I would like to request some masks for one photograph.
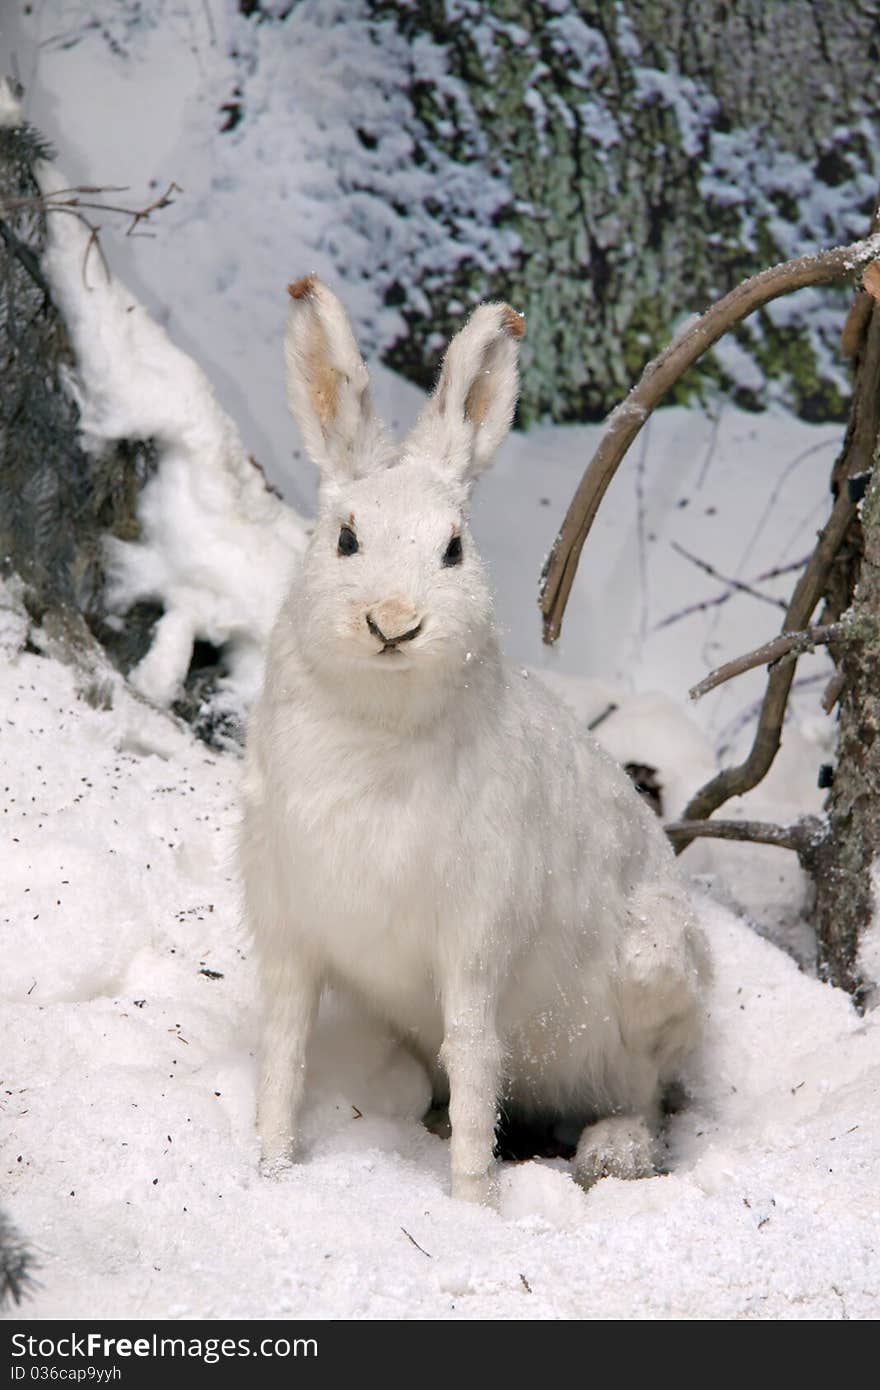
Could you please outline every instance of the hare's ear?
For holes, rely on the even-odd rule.
[[[300,429],[306,449],[324,479],[358,478],[388,462],[388,447],[383,429],[371,406],[368,372],[359,352],[346,313],[336,296],[313,274],[289,285],[290,304],[284,342],[287,401],[292,415]]]
[[[409,455],[426,457],[438,470],[468,484],[486,468],[511,427],[518,393],[518,343],[525,333],[524,317],[503,302],[479,305],[464,326],[449,344],[436,389],[406,443]]]

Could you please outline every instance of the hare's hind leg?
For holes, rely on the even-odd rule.
[[[656,1173],[662,1094],[699,1041],[702,997],[711,972],[705,943],[684,894],[677,885],[663,883],[644,887],[632,899],[618,953],[617,993],[620,1040],[618,1055],[609,1060],[608,1088],[615,1112],[583,1130],[574,1161],[574,1177],[586,1188],[605,1175],[635,1180]]]
[[[612,1111],[586,1127],[581,1134],[573,1162],[573,1177],[585,1190],[605,1176],[631,1180],[653,1176],[657,1170],[662,1092],[660,1068],[649,1050],[629,1050],[623,1040],[619,1055],[610,1060],[606,1081]]]

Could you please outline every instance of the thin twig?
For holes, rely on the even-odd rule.
[[[147,206],[139,209],[102,202],[89,201],[92,196],[106,193],[128,191],[125,186],[81,186],[33,196],[9,198],[0,202],[0,213],[28,209],[43,212],[64,211],[81,213],[85,210],[107,212],[128,217],[132,220],[125,233],[130,236],[141,223],[148,220],[152,214],[173,204],[172,193],[184,191],[173,180],[163,193]]]
[[[783,600],[767,595],[752,587],[749,583],[724,575],[716,569],[708,562],[695,555],[687,550],[677,542],[672,541],[671,546],[676,552],[699,568],[705,573],[723,583],[731,589],[739,591],[785,611],[786,605]]]
[[[719,759],[726,756],[734,746],[736,738],[742,730],[759,719],[763,707],[764,697],[751,702],[737,713],[718,733],[715,753]],[[824,682],[826,677],[821,674],[811,676],[800,677],[792,682],[790,694],[811,689]],[[788,719],[788,706],[784,712],[784,718]]]
[[[846,626],[841,622],[832,624],[811,626],[799,632],[784,634],[764,644],[758,648],[717,668],[689,690],[691,700],[697,700],[713,689],[738,675],[762,665],[769,665],[788,655],[799,655],[811,650],[816,646],[830,643],[844,636]]]
[[[31,210],[45,214],[57,212],[76,217],[89,232],[82,263],[82,278],[84,287],[88,289],[87,272],[90,255],[93,249],[97,250],[108,282],[110,278],[109,266],[100,243],[100,228],[87,217],[84,210],[106,212],[131,218],[125,236],[133,236],[142,222],[146,222],[153,213],[173,204],[172,193],[184,191],[173,180],[161,195],[146,207],[138,209],[89,200],[96,195],[127,191],[127,186],[98,186],[82,185],[33,196],[7,198],[0,202],[0,214],[24,210]],[[146,232],[137,235],[153,235]]]
[[[600,442],[574,496],[543,571],[539,602],[543,617],[544,642],[551,644],[557,640],[583,545],[592,526],[601,501],[624,456],[647,419],[684,372],[736,324],[773,299],[803,287],[828,283],[858,272],[880,254],[880,233],[850,245],[826,250],[777,265],[746,280],[707,310],[646,367],[639,381],[607,420]]]
[[[795,561],[773,567],[756,576],[751,582],[755,584],[769,581],[775,578],[803,569],[810,559],[810,553]]]
[[[695,614],[723,605],[735,596],[736,590],[730,586],[721,594],[688,605],[668,615],[654,626],[650,631],[657,632]],[[771,580],[791,572],[802,569],[809,559],[808,555],[798,560],[771,568],[747,582],[750,586]],[[747,592],[753,592],[750,587]]]
[[[608,718],[617,711],[618,705],[614,702],[609,702],[608,705],[587,724],[587,730],[591,732],[598,728]]]
[[[431,1254],[425,1250],[405,1228],[401,1227],[401,1231],[420,1252],[428,1258],[433,1258]]]
[[[722,606],[735,596],[735,590],[728,589],[719,595],[693,603],[668,615],[654,626],[651,632],[658,632],[686,618],[713,608]]]
[[[847,478],[865,471],[869,467],[876,441],[876,425],[869,429],[852,428],[848,430],[842,455],[834,471],[838,491],[829,519],[819,535],[815,549],[793,592],[783,625],[783,633],[797,632],[807,627],[821,598],[836,557],[858,512],[858,502],[853,501],[845,484]],[[752,747],[742,764],[723,769],[698,791],[683,812],[686,819],[699,819],[711,816],[726,800],[749,791],[762,780],[771,766],[780,746],[786,708],[797,662],[793,660],[771,667]],[[880,313],[873,313],[868,327],[856,385],[855,399],[859,398],[859,381],[864,373],[869,382],[880,376]]]

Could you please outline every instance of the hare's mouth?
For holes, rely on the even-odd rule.
[[[393,644],[388,644],[375,654],[377,657],[396,664],[403,662],[404,665],[409,665],[409,652],[401,649],[397,646]]]

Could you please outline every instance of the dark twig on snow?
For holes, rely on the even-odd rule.
[[[770,665],[787,656],[798,656],[821,645],[836,641],[845,636],[845,625],[841,622],[831,624],[811,626],[799,632],[786,633],[766,643],[750,652],[723,665],[712,672],[689,690],[690,699],[696,700],[728,680],[747,671],[763,665]]]
[[[401,1227],[402,1232],[415,1247],[417,1249],[428,1258],[433,1258],[430,1253],[425,1250],[405,1228]]]
[[[617,711],[618,705],[614,702],[609,702],[609,704],[587,724],[587,729],[591,732],[598,728],[608,718]]]
[[[775,298],[807,286],[824,284],[859,272],[880,254],[880,235],[875,234],[865,240],[798,258],[768,269],[743,282],[706,311],[646,367],[640,379],[624,401],[609,416],[597,448],[570,505],[543,571],[539,602],[543,617],[543,640],[550,645],[557,640],[582,549],[591,528],[602,499],[625,454],[649,416],[684,372],[736,324]]]

